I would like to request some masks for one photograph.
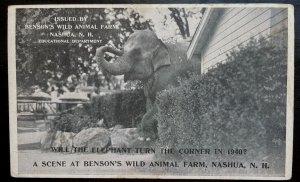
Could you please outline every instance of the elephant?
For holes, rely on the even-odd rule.
[[[143,117],[140,126],[142,138],[147,140],[153,140],[157,139],[157,122],[154,118],[154,116],[157,112],[157,107],[155,102],[158,92],[168,88],[169,84],[174,86],[178,85],[178,77],[186,75],[188,71],[200,71],[200,61],[193,62],[187,60],[186,52],[188,47],[188,43],[171,44],[173,43],[166,44],[161,41],[153,31],[146,29],[148,30],[137,30],[132,33],[124,44],[123,50],[118,50],[109,46],[102,46],[96,50],[95,58],[101,69],[105,70],[112,75],[124,75],[124,81],[133,80],[140,80],[143,85],[144,93],[146,97],[146,112]],[[113,63],[108,62],[103,58],[106,52],[113,53],[119,57]]]

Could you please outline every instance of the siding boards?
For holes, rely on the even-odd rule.
[[[232,14],[232,17],[222,17],[222,19],[220,23],[224,23],[223,24],[217,27],[216,30],[217,34],[215,35],[215,39],[209,44],[213,45],[217,42],[221,40],[224,36],[225,33],[229,34],[230,32],[229,30],[241,23],[243,23],[239,21],[246,21],[244,20],[248,18],[244,18],[250,15],[248,14],[251,13],[256,13],[252,11],[254,11],[257,9],[249,8],[238,12],[237,14]]]
[[[254,11],[248,16],[243,18],[238,21],[233,25],[232,25],[227,29],[220,34],[221,36],[214,38],[216,39],[215,43],[214,43],[207,48],[209,49],[206,54],[210,54],[214,52],[214,51],[227,44],[238,37],[250,31],[255,32],[257,26],[264,24],[265,28],[270,26],[270,21],[266,21],[270,19],[270,11],[268,10],[261,11],[257,10],[259,11]],[[259,17],[254,15],[259,14]]]
[[[283,22],[278,24],[278,22],[279,22],[284,19],[287,19],[288,15],[288,13],[287,9],[275,9],[277,10],[272,11],[271,25],[272,29],[271,27],[271,33],[276,33],[282,31],[283,29],[287,29],[287,23]],[[280,12],[279,10],[280,10],[281,10]],[[278,14],[278,10],[279,12]]]
[[[230,8],[225,10],[216,27],[215,32],[206,46],[202,52],[202,62],[203,62],[201,70],[205,72],[208,68],[213,67],[219,62],[225,62],[227,58],[226,54],[237,47],[237,46],[248,42],[251,37],[258,38],[261,36],[267,36],[271,34],[275,37],[275,34],[285,34],[282,36],[286,36],[284,31],[287,30],[287,9],[279,8],[272,8],[274,9],[266,8]]]
[[[281,13],[276,16],[273,16],[271,19],[271,39],[272,43],[278,46],[285,47],[287,46],[288,38],[287,40],[288,31],[287,33],[288,27],[288,13],[287,9],[284,9]],[[272,15],[276,14],[276,10],[281,10],[279,9],[275,9],[272,11]],[[282,20],[284,21],[281,21]]]
[[[270,34],[270,30],[271,26],[268,21],[263,20],[265,21],[264,22],[256,21],[251,24],[249,24],[250,26],[244,29],[248,30],[246,31],[238,31],[233,35],[223,40],[221,45],[215,49],[212,49],[215,51],[206,54],[205,56],[205,60],[208,61],[215,58],[221,54],[226,52],[241,43],[245,41],[250,39],[251,37],[255,37],[256,35],[267,36]],[[280,15],[281,13],[275,16],[279,16],[281,18],[276,18],[274,22],[273,27],[278,26],[282,27],[284,20],[286,20],[286,17]],[[266,19],[268,20],[271,18],[269,17]]]
[[[209,69],[215,67],[217,63],[225,63],[227,61],[227,57],[226,54],[228,54],[234,49],[238,47],[236,46],[231,49],[223,53],[225,54],[212,60],[204,63],[201,65],[203,65],[203,69],[206,69],[206,71],[209,67]],[[280,32],[278,32],[271,37],[267,37],[267,39],[271,39],[270,38],[274,39],[275,42],[276,40],[276,44],[277,46],[279,42],[280,43],[282,44],[287,42],[283,42],[284,40],[283,38],[287,39],[287,29],[285,29]],[[259,38],[260,35],[263,34],[269,33],[269,30],[267,30],[263,32],[262,33],[255,36],[252,38]],[[245,41],[239,44],[246,44],[249,40],[250,38]],[[287,23],[287,19],[283,21]]]
[[[242,11],[246,9],[244,8],[235,8],[231,11],[228,9],[224,10],[226,11],[224,12],[220,22],[217,26],[217,28],[218,32],[221,28],[225,26],[225,29],[228,24],[228,20],[229,21],[234,18],[238,16],[238,14],[239,16],[241,12],[244,12]]]

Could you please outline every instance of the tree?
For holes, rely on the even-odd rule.
[[[184,39],[187,39],[185,38],[190,37],[190,34],[188,22],[186,13],[184,8],[168,8],[171,12],[171,17],[174,18],[175,21]]]
[[[48,89],[49,84],[56,84],[59,86],[65,86],[72,90],[75,84],[68,84],[68,80],[79,80],[82,74],[88,74],[95,78],[93,81],[96,86],[103,86],[105,83],[110,89],[115,84],[110,82],[116,81],[113,77],[106,73],[101,73],[94,59],[93,59],[96,48],[108,44],[120,49],[129,35],[136,29],[140,29],[151,28],[150,20],[143,22],[139,20],[141,16],[140,14],[131,9],[118,8],[116,9],[106,9],[102,8],[98,9],[17,9],[16,37],[17,59],[17,84],[20,91],[28,88],[33,85],[38,85],[44,90]],[[50,39],[50,32],[59,32],[52,27],[60,24],[74,27],[77,25],[118,25],[119,29],[113,30],[85,29],[80,30],[72,29],[58,30],[62,33],[75,35],[91,33],[94,39],[98,39],[102,42],[98,44],[88,44],[83,43],[75,44],[71,43],[67,44],[45,44],[37,43],[38,39]],[[54,21],[54,17],[79,17],[79,16],[88,18],[82,22],[58,22]],[[115,55],[108,55],[107,60],[113,61]],[[40,27],[35,29],[27,27],[35,25]],[[76,79],[67,79],[74,75]]]
[[[110,45],[121,50],[128,37],[134,30],[145,29],[149,29],[154,30],[159,37],[164,41],[180,41],[176,36],[176,31],[171,31],[165,28],[172,28],[177,26],[183,38],[186,39],[192,35],[196,28],[204,11],[203,8],[191,8],[187,9],[179,8],[160,8],[144,11],[140,8],[133,9],[129,8],[98,8],[78,9],[72,8],[68,9],[54,8],[49,9],[45,8],[33,8],[29,9],[17,9],[16,22],[16,40],[17,58],[16,63],[18,92],[25,90],[34,85],[38,85],[42,90],[46,91],[50,85],[56,85],[61,93],[67,88],[72,92],[84,74],[89,76],[88,83],[94,85],[98,88],[105,86],[109,89],[118,89],[120,86],[118,77],[112,76],[105,72],[101,72],[96,62],[93,58],[97,47],[105,45]],[[64,34],[72,34],[78,38],[80,34],[87,35],[88,32],[93,35],[93,39],[97,39],[101,42],[97,44],[85,43],[46,44],[36,43],[40,39],[51,39],[50,32],[58,32]],[[55,29],[57,25],[73,26],[80,25],[117,25],[118,29],[113,30],[85,29]],[[87,21],[67,21],[59,22],[54,20],[54,17],[85,17]],[[105,58],[109,61],[114,61],[114,55],[108,53]],[[72,37],[67,37],[63,39],[72,39]]]
[[[193,16],[194,12],[190,10],[189,9],[187,13],[185,8],[168,8],[171,12],[170,16],[174,19],[178,27],[183,38],[184,39],[188,38],[191,36],[190,32],[189,21],[188,23],[188,18]],[[205,11],[205,8],[203,8],[198,12],[201,17],[201,18]]]

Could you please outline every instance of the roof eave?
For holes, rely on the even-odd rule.
[[[223,8],[207,8],[205,12],[201,21],[198,26],[191,42],[188,48],[187,52],[187,56],[188,60],[190,60],[194,54],[201,52],[206,42],[208,37],[211,32],[211,28],[213,28],[217,21],[220,16],[220,14],[223,10]]]

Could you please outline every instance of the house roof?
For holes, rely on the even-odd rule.
[[[51,100],[51,96],[47,93],[43,92],[39,90],[40,91],[36,91],[32,94],[31,95],[23,94],[18,95],[17,99],[18,98],[20,100],[29,100],[42,101]]]
[[[69,92],[65,93],[59,97],[60,100],[65,101],[88,101],[89,99],[86,94],[87,93],[77,92]]]
[[[199,24],[194,35],[190,44],[187,51],[187,56],[188,60],[190,60],[194,54],[199,54],[200,52],[204,47],[209,38],[209,36],[215,26],[216,25],[221,14],[224,10],[224,8],[207,8],[204,14],[202,19]]]

